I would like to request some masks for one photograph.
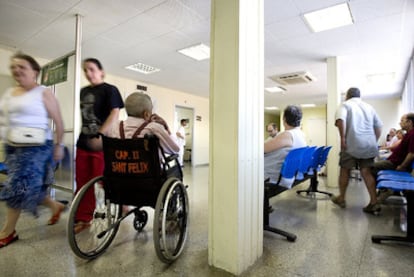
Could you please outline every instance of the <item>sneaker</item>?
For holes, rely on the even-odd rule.
[[[386,189],[384,190],[380,190],[379,194],[377,198],[378,203],[382,204],[383,203],[384,203],[386,199],[394,194],[394,191],[390,189]]]
[[[332,196],[331,199],[332,202],[342,208],[346,208],[346,201],[344,200],[340,201],[339,198],[339,196]]]
[[[369,204],[365,207],[363,208],[363,212],[368,213],[370,213],[376,215],[381,211],[381,207],[380,204],[376,203],[377,204]]]

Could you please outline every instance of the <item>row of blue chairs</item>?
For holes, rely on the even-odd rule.
[[[284,161],[281,168],[280,176],[276,184],[270,183],[269,180],[265,180],[264,203],[264,230],[272,232],[286,237],[288,241],[296,241],[297,235],[269,226],[269,215],[273,210],[269,204],[271,198],[307,180],[310,180],[310,184],[308,188],[304,190],[298,190],[297,194],[305,193],[308,196],[314,196],[317,192],[331,197],[333,195],[328,192],[318,190],[318,174],[326,163],[327,158],[332,146],[322,146],[318,147],[314,146],[305,147],[293,149],[289,152]]]
[[[388,241],[401,242],[414,243],[414,178],[410,172],[405,172],[393,170],[382,170],[378,172],[377,181],[377,189],[390,189],[396,192],[402,192],[406,198],[407,202],[407,231],[406,236],[395,236],[373,235],[371,238],[372,242],[376,243],[380,243],[383,241]],[[414,161],[411,165],[411,169],[414,170]]]

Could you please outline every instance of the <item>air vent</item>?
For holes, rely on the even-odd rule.
[[[303,72],[296,72],[278,75],[270,76],[270,80],[271,79],[276,82],[283,85],[288,85],[303,84],[312,82],[317,80],[308,72]]]

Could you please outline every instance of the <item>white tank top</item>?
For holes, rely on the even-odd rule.
[[[49,126],[49,122],[48,113],[44,104],[43,99],[43,92],[46,88],[43,86],[37,86],[31,90],[24,93],[20,95],[14,96],[11,94],[14,89],[10,89],[5,93],[4,98],[7,111],[6,114],[8,114],[8,125],[10,126],[33,127],[38,128],[45,129],[47,134],[47,139],[52,139],[52,135]]]
[[[284,131],[289,132],[292,136],[292,147],[286,147],[270,152],[264,154],[264,175],[265,179],[270,178],[270,183],[277,183],[280,173],[281,168],[285,158],[290,150],[306,146],[306,141],[303,133],[299,127]]]

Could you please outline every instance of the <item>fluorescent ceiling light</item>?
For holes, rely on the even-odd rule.
[[[282,87],[276,86],[274,87],[269,87],[265,88],[265,92],[266,91],[270,93],[275,93],[282,92],[282,93],[286,91],[286,89]]]
[[[312,107],[316,107],[316,105],[314,104],[301,104],[301,107],[306,108]]]
[[[141,63],[137,63],[124,67],[127,69],[139,72],[145,74],[150,74],[161,71],[160,70],[160,69]]]
[[[279,108],[275,106],[268,106],[270,107],[265,107],[265,110],[279,110]]]
[[[210,55],[210,48],[206,45],[201,43],[196,45],[194,45],[177,51],[180,53],[184,55],[194,59],[198,61],[209,59]]]
[[[353,21],[350,9],[348,3],[344,3],[338,5],[308,13],[304,14],[304,18],[309,26],[313,32],[319,32],[344,26],[348,25],[353,24]]]

